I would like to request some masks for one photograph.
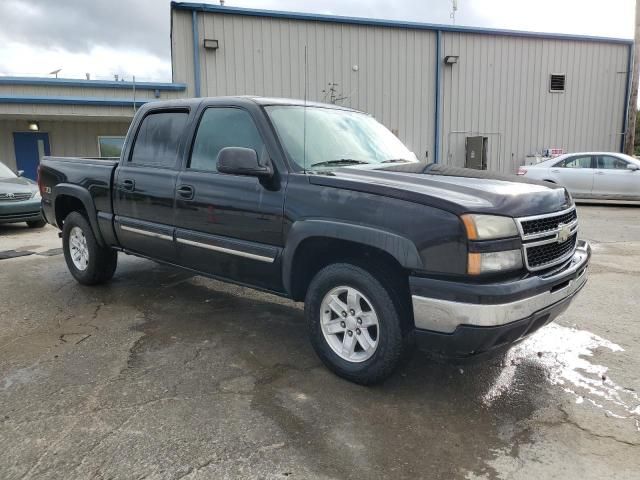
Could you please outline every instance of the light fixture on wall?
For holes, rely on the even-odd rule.
[[[448,55],[444,57],[444,63],[447,65],[452,65],[457,63],[459,58],[459,56],[457,55]]]
[[[36,121],[29,121],[28,124],[28,129],[31,131],[39,131],[39,123]]]
[[[215,50],[219,48],[219,43],[217,39],[206,39],[205,37],[203,45],[205,49],[210,49]]]

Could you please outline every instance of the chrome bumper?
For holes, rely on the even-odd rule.
[[[443,333],[452,333],[461,325],[465,325],[481,327],[492,327],[505,325],[515,321],[527,318],[539,311],[573,296],[587,281],[586,268],[590,255],[590,246],[585,241],[580,241],[570,262],[565,268],[543,279],[551,284],[547,291],[507,303],[489,304],[459,302],[421,296],[412,295],[413,312],[416,328]],[[569,279],[566,283],[562,282],[563,277]]]

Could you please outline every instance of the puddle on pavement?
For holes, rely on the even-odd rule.
[[[577,404],[590,404],[605,411],[607,415],[618,418],[635,418],[637,427],[640,414],[640,398],[636,392],[617,384],[608,374],[608,367],[593,362],[593,354],[598,349],[604,349],[613,352],[623,352],[623,348],[612,342],[587,331],[551,323],[509,351],[504,360],[504,368],[483,396],[484,405],[490,406],[501,397],[511,394],[519,368],[526,366],[532,366],[543,369],[550,384],[559,386],[566,392],[574,397]]]

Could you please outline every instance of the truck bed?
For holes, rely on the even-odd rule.
[[[49,189],[55,195],[65,188],[72,188],[76,186],[88,190],[94,202],[96,211],[112,213],[112,185],[114,173],[119,162],[118,158],[65,157],[44,156],[40,166],[39,176],[42,186]]]

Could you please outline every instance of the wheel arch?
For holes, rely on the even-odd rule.
[[[105,243],[98,226],[97,213],[90,192],[84,188],[77,185],[69,184],[59,184],[55,187],[54,196],[52,202],[57,226],[61,229],[65,217],[73,211],[83,211],[87,218],[99,245],[104,247]]]
[[[324,220],[307,220],[294,223],[290,231],[282,255],[283,286],[294,300],[303,300],[308,286],[315,273],[328,264],[353,259],[378,263],[399,274],[422,268],[422,262],[416,247],[412,241],[394,233],[360,225]]]

